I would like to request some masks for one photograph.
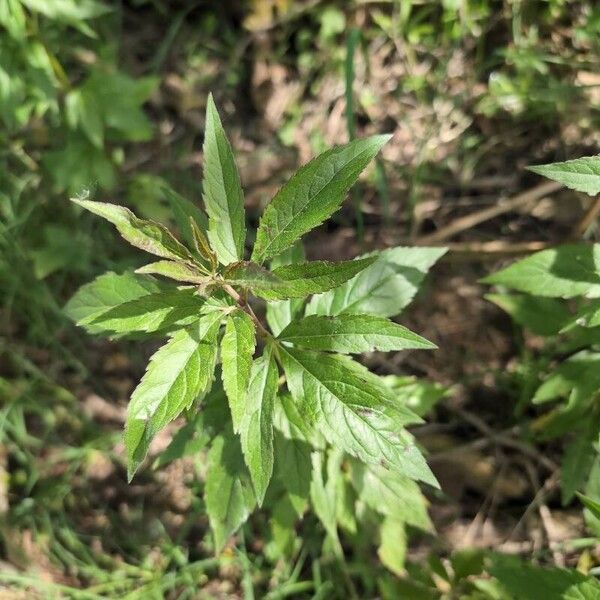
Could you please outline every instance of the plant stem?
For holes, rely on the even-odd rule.
[[[237,305],[249,315],[255,324],[260,333],[267,339],[273,339],[272,334],[265,328],[256,315],[247,301],[232,287],[228,284],[224,283],[222,288],[237,304]]]

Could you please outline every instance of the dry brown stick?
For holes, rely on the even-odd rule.
[[[597,218],[600,216],[600,196],[598,196],[592,203],[580,221],[577,225],[574,231],[574,236],[578,238],[579,237],[584,235],[595,220]]]
[[[443,227],[431,234],[423,236],[417,241],[418,245],[439,243],[459,233],[491,219],[541,198],[562,188],[562,184],[555,182],[545,182],[531,189],[505,201],[477,212],[457,219],[448,225]]]
[[[540,251],[552,246],[553,242],[541,241],[517,242],[499,241],[479,242],[451,243],[445,245],[450,251],[442,260],[448,261],[461,260],[471,260],[474,258],[481,260],[493,260],[503,256],[510,256],[530,253]]]

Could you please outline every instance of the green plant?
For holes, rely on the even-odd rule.
[[[522,294],[492,294],[487,297],[505,310],[522,326],[547,339],[546,351],[548,358],[545,362],[547,368],[532,398],[533,404],[542,408],[551,407],[533,421],[530,428],[534,436],[543,441],[566,436],[567,442],[561,466],[562,502],[568,504],[578,490],[585,488],[592,501],[600,500],[600,456],[598,452],[600,429],[600,271],[600,244],[579,243],[541,251],[523,259],[488,277],[484,281],[516,291]],[[571,188],[592,195],[600,194],[600,156],[592,156],[559,163],[530,167],[532,171],[558,181]],[[588,523],[596,534],[600,534],[600,522],[592,512],[586,511]]]
[[[445,250],[440,248],[393,248],[344,262],[306,261],[299,239],[338,210],[346,193],[389,136],[383,135],[357,140],[325,152],[300,169],[279,191],[262,214],[250,260],[245,260],[246,231],[243,195],[234,159],[214,104],[209,97],[204,146],[204,200],[208,219],[194,205],[177,196],[180,233],[187,247],[160,224],[140,219],[124,207],[77,198],[73,202],[113,223],[128,242],[162,259],[123,275],[110,272],[83,286],[67,305],[69,316],[92,333],[114,336],[135,335],[167,336],[169,340],[151,357],[146,373],[129,402],[125,434],[129,479],[135,475],[157,433],[183,412],[189,422],[176,436],[163,461],[208,447],[205,502],[218,550],[258,505],[272,508],[272,541],[278,552],[294,546],[293,524],[310,503],[326,530],[331,550],[341,557],[338,524],[355,533],[357,517],[380,527],[381,554],[385,562],[400,569],[405,525],[430,529],[425,502],[416,481],[438,486],[406,425],[422,420],[403,400],[402,389],[413,382],[382,379],[348,356],[375,350],[429,349],[436,346],[389,319],[410,302],[424,276]],[[255,313],[257,297],[266,300],[266,324]],[[153,274],[177,281],[178,285],[157,280]]]

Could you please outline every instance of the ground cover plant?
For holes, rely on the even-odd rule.
[[[124,207],[77,198],[73,202],[113,223],[121,235],[134,246],[163,259],[137,269],[135,273],[106,273],[81,289],[67,304],[67,313],[93,333],[167,335],[169,340],[151,358],[144,377],[130,398],[125,429],[128,475],[131,480],[145,457],[154,436],[185,411],[189,426],[186,436],[197,434],[209,450],[204,499],[218,552],[254,509],[268,503],[285,544],[293,542],[295,521],[302,516],[309,501],[323,524],[337,555],[342,555],[337,529],[339,518],[351,521],[345,525],[356,529],[354,503],[358,499],[380,516],[382,527],[382,552],[390,562],[401,549],[386,540],[390,530],[397,536],[407,524],[429,530],[425,501],[415,482],[438,486],[418,446],[404,426],[419,422],[421,417],[400,401],[387,383],[349,356],[366,352],[435,348],[433,344],[390,319],[410,301],[428,268],[446,251],[442,248],[393,248],[345,262],[304,261],[300,238],[338,210],[348,190],[390,136],[375,136],[332,148],[300,169],[276,194],[261,217],[250,259],[245,261],[246,228],[243,195],[234,159],[214,103],[209,97],[206,119],[203,188],[207,217],[184,198],[172,197],[181,214],[181,233],[190,245],[186,247],[157,222],[140,219]],[[267,300],[265,324],[255,315],[253,296]],[[381,502],[386,491],[402,498],[402,504]],[[337,496],[345,498],[347,514],[338,518]],[[154,278],[155,274],[176,282],[169,285]],[[215,381],[215,369],[220,362],[220,381]],[[225,395],[230,411],[223,411]]]

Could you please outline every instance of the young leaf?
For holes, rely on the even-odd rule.
[[[180,289],[175,288],[159,293],[147,295],[131,301],[112,307],[94,318],[90,325],[101,328],[101,331],[122,334],[141,332],[150,333],[188,324],[198,320],[200,311],[204,304],[203,300],[196,293],[195,289],[186,288]]]
[[[502,270],[483,279],[485,283],[503,285],[520,291],[545,297],[552,297],[571,298],[577,296],[600,297],[600,244],[588,245],[578,245],[567,245],[538,252],[519,261]]]
[[[563,162],[533,166],[528,167],[529,170],[543,176],[558,182],[570,188],[593,196],[600,193],[600,156],[589,156]]]
[[[122,237],[132,245],[154,255],[167,259],[194,262],[194,258],[191,254],[163,225],[136,217],[128,208],[117,205],[73,198],[72,201],[93,213],[107,220],[115,225]]]
[[[361,353],[375,350],[386,351],[392,351],[414,348],[427,349],[436,348],[436,346],[404,327],[384,318],[368,315],[343,314],[336,317],[312,315],[291,323],[286,328],[278,337],[281,341],[291,342],[295,345],[315,350],[321,350],[342,353]]]
[[[340,285],[370,265],[376,258],[367,258],[333,263],[318,261],[279,267],[270,272],[256,264],[249,262],[240,262],[229,266],[224,275],[225,279],[233,284],[248,288],[256,295],[269,300],[277,300],[301,297],[329,290]]]
[[[307,307],[306,314],[336,315],[343,314],[370,314],[386,317],[397,315],[413,299],[427,272],[447,250],[444,248],[410,247],[397,247],[385,250],[374,255],[376,259],[374,263],[344,284],[326,293],[313,297]]]
[[[253,356],[255,348],[255,327],[253,321],[247,313],[241,310],[236,310],[227,317],[225,332],[221,344],[222,379],[229,403],[231,412],[234,432],[239,432],[245,409],[246,394],[250,377]]]
[[[585,507],[590,511],[595,518],[600,520],[600,502],[598,502],[588,496],[578,492],[575,493]]]
[[[244,198],[232,150],[222,126],[212,95],[209,95],[206,112],[206,126],[203,150],[204,155],[203,176],[203,196],[209,219],[209,227],[208,234],[210,242],[220,262],[225,265],[243,259],[246,232],[245,223]]]
[[[278,386],[278,369],[270,349],[266,349],[262,357],[253,362],[241,427],[241,442],[243,454],[251,476],[258,504],[261,506],[272,474],[274,458],[273,449],[273,418],[274,402]]]
[[[152,356],[144,376],[132,395],[128,408],[125,436],[125,443],[128,459],[128,474],[130,481],[145,455],[150,442],[157,432],[174,419],[201,394],[207,391],[211,384],[216,361],[217,337],[221,317],[217,312],[204,317],[191,327],[177,331],[167,343]]]
[[[205,483],[205,501],[211,528],[214,534],[216,551],[220,551],[229,537],[245,522],[256,504],[251,483],[243,458],[237,437],[229,430],[215,438],[208,454],[208,471]]]
[[[193,222],[203,231],[208,230],[208,220],[205,214],[194,204],[170,188],[165,186],[162,190],[168,201],[176,223],[183,240],[187,243],[189,247],[193,246],[194,240],[190,222]]]
[[[387,135],[381,135],[353,141],[345,145],[333,148],[322,154],[300,169],[278,192],[265,210],[261,218],[252,255],[252,260],[259,263],[282,252],[303,235],[320,224],[338,210],[347,192],[367,165],[391,136]]]
[[[201,284],[209,281],[206,272],[202,272],[198,269],[181,262],[167,261],[158,261],[139,268],[134,272],[142,274],[155,274],[163,276],[167,278],[182,282]]]
[[[420,420],[411,411],[396,403],[394,397],[379,381],[377,377],[347,358],[279,346],[279,352],[287,378],[288,387],[305,418],[315,422],[329,443],[368,463],[385,465],[412,479],[421,480],[437,487],[437,482],[411,437],[402,427],[408,423]]]

